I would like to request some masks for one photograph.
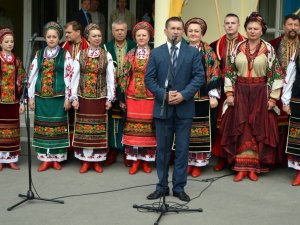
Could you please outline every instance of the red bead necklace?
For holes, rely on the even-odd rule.
[[[252,54],[250,51],[250,49],[248,39],[246,42],[246,46],[245,53],[247,58],[248,64],[248,69],[249,71],[252,70],[254,61],[257,56],[259,51],[261,47],[262,41],[261,41],[256,45],[255,50]]]

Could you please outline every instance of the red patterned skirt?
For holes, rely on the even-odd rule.
[[[139,100],[127,98],[126,102],[127,108],[127,113],[122,142],[124,145],[142,147],[156,147],[156,142],[155,131],[153,127],[153,114],[154,100],[150,100],[146,99]]]
[[[79,97],[79,108],[76,112],[75,117],[74,133],[73,142],[73,146],[79,148],[97,149],[101,149],[107,151],[107,146],[108,142],[107,137],[107,113],[105,104],[107,100],[103,98],[101,99],[87,99]]]
[[[10,158],[15,158],[18,154],[19,156],[20,148],[20,129],[19,108],[19,104],[0,104],[0,158],[0,163],[1,161],[5,162],[6,160],[10,161]],[[2,155],[7,152],[6,156]]]
[[[267,109],[267,104],[268,100],[266,83],[264,79],[260,80],[257,78],[244,78],[241,81],[238,77],[235,87],[235,98],[234,107],[229,107],[223,118],[221,126],[222,138],[221,143],[224,153],[224,157],[227,157],[229,163],[233,163],[234,165],[233,169],[239,171],[245,171],[266,172],[270,166],[274,163],[276,149],[279,139],[278,134],[277,119],[275,113]]]

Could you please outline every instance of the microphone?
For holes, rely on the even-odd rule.
[[[38,34],[39,33],[35,32],[30,39],[31,42],[35,40],[37,38]]]
[[[175,45],[175,40],[176,42],[177,36],[175,35],[173,35],[171,40],[173,45]]]

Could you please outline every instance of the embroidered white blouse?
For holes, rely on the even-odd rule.
[[[108,62],[106,70],[107,93],[106,99],[110,101],[114,101],[115,97],[115,75],[113,61],[111,54],[108,52],[106,52],[107,58],[107,62]],[[71,101],[78,99],[77,92],[79,83],[80,75],[80,65],[79,61],[80,53],[78,53],[74,60],[73,67],[74,65],[74,79],[72,79],[71,84],[72,89],[71,90]],[[92,58],[96,58],[99,57],[100,53],[100,48],[94,49],[89,48],[88,51],[88,57]]]
[[[70,54],[66,50],[64,65],[64,80],[66,88],[65,89],[65,99],[69,99],[73,96],[70,96],[72,87],[71,86],[72,81],[73,77],[73,61]],[[35,87],[37,79],[39,72],[38,66],[37,53],[36,55],[32,62],[30,70],[29,81],[28,94],[29,98],[34,98],[35,94]],[[61,48],[60,46],[56,46],[56,47],[52,49],[46,48],[43,54],[44,59],[45,58],[56,58]]]

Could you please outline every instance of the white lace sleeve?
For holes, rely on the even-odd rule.
[[[79,61],[80,53],[78,53],[73,61],[73,74],[71,78],[71,95],[70,99],[71,101],[76,100],[78,99],[77,92],[79,83],[80,73],[80,65]]]
[[[71,95],[71,80],[74,72],[73,67],[73,61],[69,52],[66,52],[64,64],[64,80],[66,88],[65,89],[65,99],[70,99]]]
[[[215,88],[215,89],[210,90],[208,93],[209,97],[214,97],[220,99],[220,89]]]
[[[30,98],[34,98],[35,94],[35,87],[38,75],[39,69],[38,71],[37,59],[37,55],[36,55],[31,64],[29,75],[28,88],[28,97]]]
[[[289,105],[292,93],[292,90],[293,84],[295,80],[296,74],[296,65],[294,60],[291,60],[287,68],[286,75],[285,79],[283,83],[283,87],[281,100],[284,105]]]
[[[112,101],[115,99],[115,77],[113,61],[111,54],[108,51],[107,53],[107,57],[108,63],[106,71],[107,89],[107,100]]]

